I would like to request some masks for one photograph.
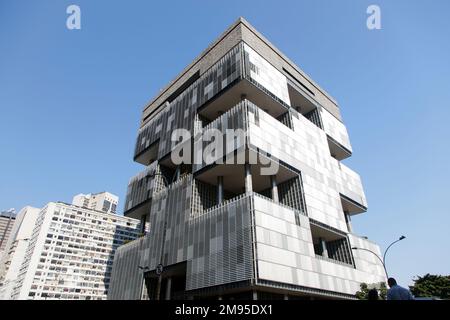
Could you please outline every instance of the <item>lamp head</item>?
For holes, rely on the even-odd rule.
[[[400,240],[402,240],[406,238],[406,237],[402,235],[399,239]]]

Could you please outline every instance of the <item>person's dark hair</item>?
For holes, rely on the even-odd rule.
[[[395,279],[394,278],[390,278],[389,277],[388,282],[389,287],[391,287],[395,285],[397,285],[397,283]]]
[[[372,289],[368,291],[368,300],[377,300],[379,299],[379,295],[377,289]]]

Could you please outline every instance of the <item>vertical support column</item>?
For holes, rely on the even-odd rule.
[[[143,272],[142,283],[141,291],[140,293],[139,300],[147,300],[144,298],[145,294],[146,286],[145,281],[146,283],[145,278],[145,272]]]
[[[166,285],[165,300],[170,300],[171,298],[171,284],[172,280],[171,277],[168,277],[166,280]]]
[[[254,300],[258,300],[258,295],[257,291],[253,291],[252,298]]]
[[[327,249],[326,245],[326,241],[323,238],[319,238],[320,243],[322,247],[322,256],[328,258],[328,256],[329,258]]]
[[[250,164],[246,163],[245,166],[245,193],[247,194],[252,192],[253,190],[252,185],[252,181],[251,168]]]
[[[145,214],[141,216],[141,221],[140,232],[143,234],[145,234],[145,226],[147,218],[147,214]]]
[[[202,132],[203,124],[202,120],[200,120],[200,118],[198,114],[195,114],[194,123],[194,137],[198,134]]]
[[[217,179],[218,186],[217,191],[217,204],[221,204],[223,201],[224,197],[223,180],[223,176],[218,176]]]
[[[271,184],[271,191],[272,199],[273,201],[278,203],[279,201],[277,185],[276,179],[275,175],[271,175],[273,176],[270,176]]]
[[[346,212],[344,211],[345,220],[347,225],[348,231],[350,233],[354,232],[353,231],[352,228],[350,215]]]
[[[174,175],[172,179],[174,179],[170,182],[176,181],[180,178],[181,174],[181,166],[184,164],[182,163],[180,164],[176,167]]]
[[[161,300],[161,295],[160,297],[161,291],[162,278],[161,273],[158,277],[156,291],[156,300]]]

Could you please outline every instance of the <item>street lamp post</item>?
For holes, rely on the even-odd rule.
[[[401,237],[390,244],[385,251],[383,257],[383,259],[380,258],[380,256],[371,250],[369,249],[357,247],[352,247],[352,250],[361,250],[369,252],[376,256],[383,266],[385,272],[386,278],[389,278],[385,262],[386,258],[386,255],[391,246],[392,246],[396,243],[406,238],[406,237],[402,235]]]
[[[406,237],[402,235],[398,240],[396,240],[389,245],[385,251],[383,257],[383,263],[385,266],[386,262],[386,255],[391,246],[392,246],[396,243],[406,238]]]

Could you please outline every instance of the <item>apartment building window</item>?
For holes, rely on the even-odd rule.
[[[302,176],[298,175],[293,178],[282,183],[278,184],[277,189],[278,187],[278,194],[280,203],[284,204],[293,208],[305,214],[306,214],[306,206],[304,198],[304,192],[301,177]]]
[[[342,263],[354,266],[353,257],[348,240],[345,234],[339,231],[311,219],[311,231],[314,245],[314,249],[316,256]]]
[[[322,122],[318,108],[316,108],[311,111],[303,115],[307,118],[307,119],[316,125],[317,127],[322,128],[323,128]]]

